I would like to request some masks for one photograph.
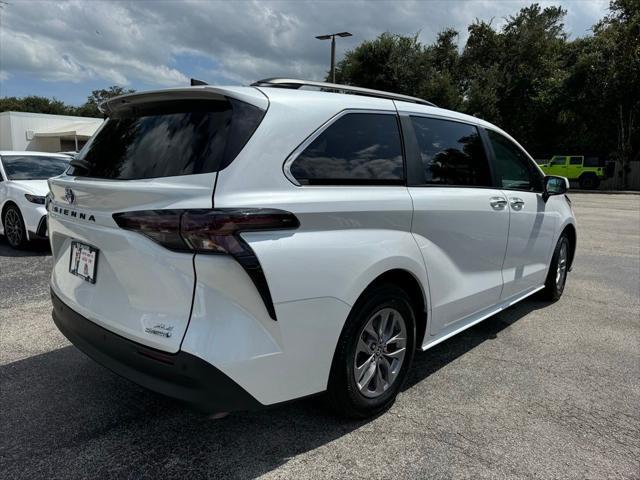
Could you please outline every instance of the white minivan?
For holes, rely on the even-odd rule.
[[[425,350],[538,291],[552,301],[561,296],[576,248],[576,227],[564,177],[546,177],[523,148],[504,131],[480,119],[436,107],[424,100],[380,91],[290,79],[267,79],[246,87],[198,86],[130,94],[109,100],[101,106],[108,119],[63,175],[49,180],[48,227],[54,262],[51,283],[54,322],[73,344],[100,363],[139,384],[211,412],[253,409],[320,393],[342,414],[360,418],[377,414],[392,404],[409,370],[416,349]]]

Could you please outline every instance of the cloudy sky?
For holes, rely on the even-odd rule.
[[[0,0],[0,96],[22,96],[34,94],[58,98],[72,104],[82,104],[91,90],[116,84],[140,90],[188,84],[190,76],[219,84],[246,84],[257,79],[274,76],[291,76],[322,80],[329,64],[329,42],[316,40],[315,35],[349,30],[353,37],[338,40],[338,58],[346,50],[385,31],[406,34],[420,33],[422,42],[432,42],[439,30],[454,26],[461,34],[461,43],[466,39],[466,27],[476,18],[490,20],[498,27],[504,23],[504,18],[515,13],[530,1],[511,0],[389,1],[372,0],[366,1],[203,1],[138,0],[129,2],[90,0],[66,1]],[[591,26],[606,13],[608,0],[559,0],[554,2],[540,1],[541,5],[562,5],[568,12],[565,22],[567,32],[573,37],[589,35]]]

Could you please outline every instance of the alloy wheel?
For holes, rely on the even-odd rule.
[[[403,364],[406,352],[407,338],[406,322],[400,312],[393,308],[383,308],[372,315],[368,320],[358,336],[354,362],[354,375],[356,384],[361,394],[368,398],[375,398],[380,396],[392,386],[396,380]]]
[[[566,241],[562,243],[558,257],[556,276],[556,286],[560,291],[563,287],[566,279],[567,269],[567,261],[568,257],[567,253],[567,245]]]
[[[20,217],[18,212],[13,208],[9,208],[5,214],[4,225],[5,234],[9,243],[13,246],[17,246],[21,244],[23,239],[23,228],[22,221]]]

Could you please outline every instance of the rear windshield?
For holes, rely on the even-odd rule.
[[[1,160],[6,174],[9,180],[44,180],[62,174],[69,166],[69,161],[65,159],[57,157],[53,157],[24,155],[25,156],[2,156]]]
[[[91,141],[85,146],[72,163],[71,175],[124,180],[153,178],[217,172],[230,164],[247,142],[263,118],[264,111],[247,103],[232,99],[210,101],[194,100],[171,101],[139,106],[121,113],[114,112]]]

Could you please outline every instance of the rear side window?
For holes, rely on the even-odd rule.
[[[402,184],[404,180],[403,158],[398,121],[396,114],[349,113],[339,118],[310,143],[291,165],[290,171],[293,177],[302,184],[313,185],[341,185]]]
[[[92,140],[83,148],[74,162],[77,166],[69,173],[78,176],[126,180],[188,175],[215,172],[224,168],[232,162],[249,139],[263,118],[264,111],[247,103],[232,99],[210,101],[198,100],[170,101],[138,106],[124,112],[115,111]]]
[[[507,189],[516,190],[534,191],[541,190],[542,186],[542,179],[540,174],[530,161],[524,152],[515,144],[511,140],[496,132],[491,130],[487,130],[490,141],[494,151],[496,175],[499,183],[499,187]]]
[[[577,156],[574,156],[570,157],[570,165],[582,165],[582,157]]]
[[[478,130],[475,126],[458,122],[431,118],[411,116],[419,147],[425,179],[424,183],[428,185],[474,186],[480,187],[492,185],[489,165]]]

